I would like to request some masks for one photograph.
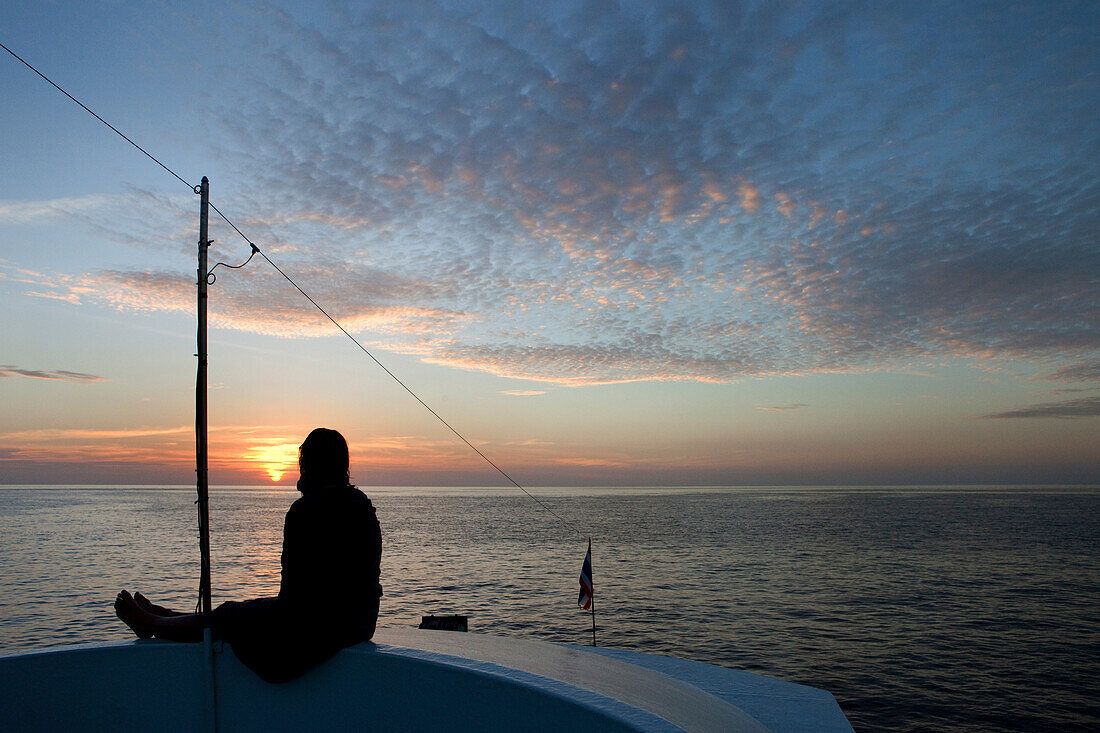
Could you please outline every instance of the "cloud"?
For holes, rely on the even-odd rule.
[[[1095,43],[1096,8],[1051,7],[1032,15],[1000,7],[809,3],[489,3],[471,7],[425,1],[363,7],[334,3],[326,14],[255,10],[248,61],[215,84],[216,153],[240,174],[240,185],[219,205],[341,322],[380,346],[456,367],[565,385],[655,380],[733,381],[755,375],[868,370],[894,364],[938,363],[947,358],[1079,360],[1100,348],[1096,238],[1100,214],[1094,111],[1100,102]],[[214,325],[282,336],[319,335],[331,328],[259,261],[247,269],[219,275],[212,315]],[[190,310],[187,273],[108,271],[33,289],[40,296],[128,309]],[[160,209],[181,249],[193,239],[193,215],[136,190],[126,215],[99,217],[92,206],[68,205],[69,215],[138,243],[154,233],[141,216]],[[32,219],[61,206],[31,202],[4,215]],[[222,226],[219,256],[248,251]]]
[[[154,428],[147,427],[130,429],[41,429],[4,433],[0,437],[34,443],[63,443],[69,441],[159,438],[167,436],[176,436],[194,432],[194,426],[189,427],[176,427]]]
[[[405,337],[410,343],[405,348],[415,350],[415,339],[446,335],[461,322],[473,320],[475,316],[439,308],[409,305],[405,302],[430,301],[443,289],[431,284],[416,282],[391,273],[363,268],[334,277],[324,265],[312,265],[293,272],[295,278],[317,293],[316,281],[326,283],[327,311],[352,333],[370,332]],[[217,327],[283,337],[309,337],[328,336],[338,332],[325,315],[311,305],[271,269],[256,269],[221,278],[210,290],[210,323]],[[81,275],[29,273],[22,280],[43,289],[27,291],[27,295],[62,300],[73,304],[100,304],[125,312],[194,313],[195,287],[191,279],[175,273],[107,270]],[[403,341],[392,342],[393,348],[400,348]]]
[[[1100,397],[1090,397],[1060,402],[1044,403],[998,413],[984,415],[983,418],[994,419],[1041,418],[1076,419],[1100,416]]]
[[[61,370],[28,370],[9,365],[0,365],[0,378],[7,378],[19,376],[30,378],[56,381],[85,382],[107,381],[102,377],[84,373]]]
[[[1074,362],[1043,376],[1047,381],[1072,382],[1100,381],[1100,359]]]
[[[1085,80],[1056,16],[1039,28],[996,10],[999,35],[955,33],[968,11],[892,13],[865,3],[748,10],[735,4],[511,5],[472,10],[426,3],[346,14],[339,27],[283,18],[271,26],[266,63],[240,91],[246,111],[228,122],[260,189],[278,191],[281,208],[369,222],[343,243],[449,289],[454,309],[481,315],[478,328],[461,329],[429,358],[511,376],[558,377],[564,383],[673,378],[730,380],[766,372],[855,370],[886,362],[961,356],[1028,356],[1097,347],[1095,258],[1089,256],[1100,220],[1095,165],[1061,151],[1095,145],[1085,105],[1060,83],[1073,79],[1095,100],[1097,84]],[[1012,70],[1038,69],[1058,85],[1027,82]],[[945,75],[927,61],[959,59]],[[975,119],[993,119],[1003,135],[992,135]],[[649,358],[632,355],[640,334]]]
[[[803,403],[791,403],[793,404],[764,406],[759,406],[755,409],[762,411],[771,412],[778,412],[802,409],[807,407],[810,405]]]
[[[546,394],[546,391],[542,390],[506,390],[501,392],[501,394],[512,396],[533,396]]]
[[[194,209],[181,207],[181,203],[190,203],[189,199],[130,186],[125,193],[25,201],[8,200],[0,201],[0,225],[32,225],[65,223],[74,224],[91,234],[119,243],[151,251],[163,259],[167,243],[173,245],[167,250],[174,254],[193,253],[196,228]],[[10,267],[6,277],[18,276],[18,271]],[[214,222],[221,237],[221,223]]]
[[[629,466],[634,464],[634,461],[623,461],[603,458],[573,457],[566,456],[555,459],[554,464],[561,466],[567,466],[593,468],[609,468]]]
[[[47,200],[13,201],[15,200],[0,201],[0,226],[27,224],[44,220],[64,218],[96,211],[112,205],[118,199],[104,195],[87,195],[89,196],[62,198]]]
[[[748,213],[756,213],[760,210],[761,197],[759,189],[755,186],[746,182],[742,182],[739,186],[737,192],[741,199],[741,207]]]
[[[183,465],[194,460],[194,426],[181,427],[122,429],[40,429],[0,433],[0,452],[7,461],[35,461],[51,463],[122,462],[143,462],[173,465]]]

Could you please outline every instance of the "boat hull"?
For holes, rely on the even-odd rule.
[[[141,641],[73,647],[0,658],[0,730],[264,730],[386,730],[479,731],[528,730],[675,731],[852,730],[829,693],[714,666],[650,655],[550,644],[478,634],[380,629],[373,642],[349,648],[297,680],[279,685],[266,684],[238,662],[228,646]]]

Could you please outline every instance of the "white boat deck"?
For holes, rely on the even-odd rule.
[[[551,644],[472,633],[382,629],[371,643],[351,647],[299,679],[280,685],[266,684],[242,666],[227,646],[214,643],[212,665],[202,646],[148,641],[82,646],[0,657],[0,730],[222,730],[373,730],[489,731],[506,730],[695,731],[852,731],[830,693],[765,677],[686,660],[610,649]]]

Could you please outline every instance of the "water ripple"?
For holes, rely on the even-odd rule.
[[[1099,729],[1100,567],[1099,492],[773,489],[749,491],[548,491],[543,498],[568,521],[594,528],[594,568],[601,644],[697,659],[829,689],[858,730],[929,730],[958,731]],[[161,603],[190,611],[196,603],[197,571],[193,500],[189,492],[173,490],[1,489],[0,499],[0,652],[127,637],[110,610],[114,594],[123,587],[140,589]],[[590,640],[590,616],[575,606],[583,544],[527,499],[501,490],[433,491],[372,490],[385,536],[382,625],[411,626],[428,613],[467,613],[472,630],[582,644]],[[214,601],[276,594],[283,513],[296,496],[293,491],[218,490],[212,500]]]

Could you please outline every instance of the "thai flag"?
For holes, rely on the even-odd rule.
[[[578,605],[585,610],[590,610],[592,603],[594,594],[592,578],[591,557],[591,542],[589,539],[588,549],[583,564],[581,573],[579,578],[580,586],[580,591],[578,599]]]

